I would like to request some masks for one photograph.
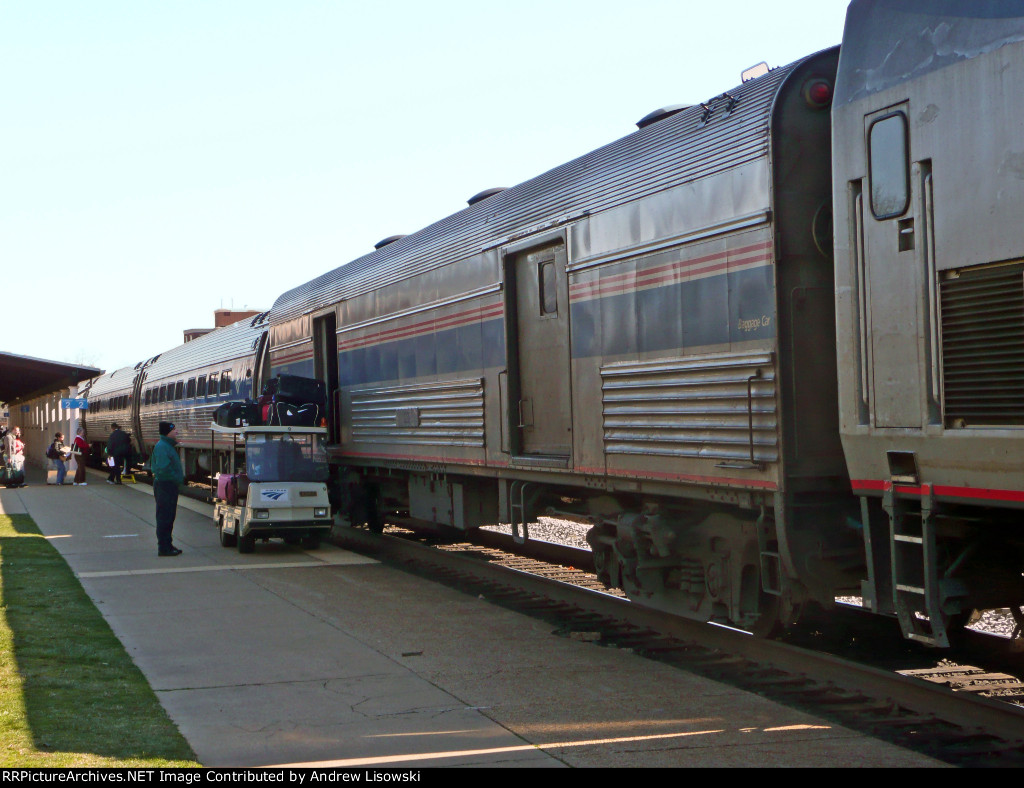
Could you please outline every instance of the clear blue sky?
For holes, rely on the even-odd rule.
[[[630,0],[351,2],[347,0],[0,0],[0,286],[3,290],[0,351],[115,369],[179,345],[185,328],[210,326],[217,307],[269,309],[278,294],[366,253],[385,236],[411,232],[465,207],[465,199],[491,186],[512,186],[635,130],[634,122],[661,105],[701,102],[739,83],[740,71],[763,60],[776,67],[840,42],[847,0]]]

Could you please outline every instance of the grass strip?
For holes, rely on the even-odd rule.
[[[198,767],[193,751],[167,715],[150,686],[117,639],[60,554],[44,539],[29,515],[0,515],[0,767]]]

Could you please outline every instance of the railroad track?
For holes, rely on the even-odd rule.
[[[755,639],[746,633],[689,621],[641,607],[605,590],[587,566],[585,551],[540,543],[528,543],[529,551],[499,534],[481,532],[471,541],[453,541],[389,525],[382,536],[357,528],[335,528],[336,543],[551,623],[556,634],[633,652],[753,692],[822,717],[849,728],[958,766],[1024,766],[1024,708],[966,690],[1003,682],[1007,685],[1020,684],[1012,675],[943,662],[928,668],[885,669],[784,642]]]

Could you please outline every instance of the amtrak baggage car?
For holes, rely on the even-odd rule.
[[[412,235],[382,240],[376,251],[280,296],[270,315],[270,371],[314,376],[326,383],[331,397],[332,460],[345,472],[350,517],[379,528],[385,508],[463,529],[500,520],[522,529],[540,512],[586,517],[600,577],[648,605],[763,632],[794,618],[808,603],[831,605],[837,595],[860,595],[869,611],[897,617],[906,637],[942,647],[976,608],[1009,607],[1024,627],[1024,542],[1020,530],[1024,495],[1024,114],[1024,7],[1019,0],[853,0],[842,46],[764,74],[694,106],[651,113],[636,133],[511,189],[482,192],[464,210]]]
[[[500,191],[413,235],[400,238],[279,298],[270,313],[271,370],[325,379],[334,405],[335,461],[350,468],[364,498],[355,504],[370,522],[380,518],[373,505],[406,508],[413,516],[465,529],[499,520],[521,525],[545,510],[588,516],[596,525],[590,536],[603,577],[647,604],[754,629],[770,625],[811,598],[828,599],[859,582],[860,534],[851,526],[849,486],[838,435],[830,205],[830,103],[839,50],[832,49],[749,81],[696,106],[648,118],[638,132],[509,190]],[[816,571],[803,571],[810,554],[816,555]]]

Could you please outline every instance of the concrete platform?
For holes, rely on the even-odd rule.
[[[467,766],[538,767],[943,766],[932,759],[885,744],[751,694],[623,652],[558,637],[543,623],[330,546],[309,553],[277,542],[259,543],[253,555],[220,548],[210,506],[182,500],[173,537],[185,554],[175,558],[157,558],[152,495],[148,486],[107,486],[100,474],[90,473],[88,487],[46,487],[41,470],[29,468],[29,487],[0,491],[0,513],[28,513],[66,559],[205,766],[316,766],[409,768]]]

